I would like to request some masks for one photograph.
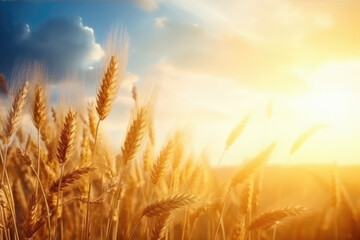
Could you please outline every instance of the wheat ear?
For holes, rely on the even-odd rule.
[[[256,170],[257,170],[267,162],[277,143],[273,143],[270,145],[264,150],[254,158],[246,163],[240,168],[232,179],[231,182],[231,187],[244,182],[246,180],[251,176],[253,175]]]
[[[64,125],[61,131],[58,149],[57,156],[59,162],[61,167],[60,177],[58,187],[57,201],[55,211],[54,235],[54,238],[56,238],[57,219],[59,202],[61,190],[62,180],[64,173],[64,163],[71,158],[75,148],[75,143],[76,131],[77,121],[76,117],[77,117],[76,113],[70,108],[65,119]]]
[[[15,99],[14,100],[11,108],[8,115],[7,121],[5,126],[4,133],[6,143],[7,143],[11,140],[10,139],[19,126],[21,122],[22,117],[22,113],[25,103],[25,99],[27,95],[29,86],[29,82],[27,80],[20,89],[17,94]]]
[[[298,206],[288,206],[282,208],[269,211],[264,213],[260,215],[250,224],[249,229],[249,230],[264,229],[270,228],[272,226],[278,222],[286,218],[300,215],[304,213],[306,209],[304,207]]]
[[[152,171],[150,176],[152,184],[156,185],[159,181],[165,174],[166,168],[167,168],[169,164],[169,160],[171,155],[173,151],[173,142],[171,139],[162,150],[159,155],[156,162],[153,165]]]
[[[144,137],[147,126],[147,112],[145,108],[141,107],[137,113],[136,118],[134,118],[128,131],[122,148],[122,160],[125,167],[129,162],[133,160],[135,156],[138,151]]]
[[[35,97],[33,107],[33,121],[35,126],[37,130],[38,150],[37,169],[37,174],[40,180],[40,163],[41,159],[40,148],[40,133],[44,124],[46,120],[46,107],[45,92],[41,84],[37,82],[35,89]],[[36,188],[35,192],[37,196],[38,193],[38,189],[39,183],[37,180],[36,184]]]
[[[88,174],[96,168],[90,166],[89,167],[85,167],[79,168],[71,172],[64,175],[60,185],[60,179],[58,179],[52,183],[52,184],[49,189],[49,193],[56,193],[56,192],[60,186],[60,191],[62,191],[66,188],[70,186],[83,177]]]
[[[160,240],[164,238],[166,233],[166,230],[168,226],[171,219],[171,213],[169,212],[161,215],[156,219],[155,224],[152,230],[151,239],[152,240]]]
[[[142,215],[143,216],[151,217],[156,216],[175,209],[183,207],[196,202],[196,198],[194,195],[188,194],[177,194],[157,201],[151,204],[150,204],[143,210]]]
[[[75,147],[76,128],[77,124],[77,114],[72,110],[74,109],[70,108],[66,116],[65,121],[63,127],[61,131],[58,149],[57,154],[57,158],[60,164],[63,164],[70,159],[74,151]]]
[[[296,140],[292,146],[290,151],[290,155],[294,154],[307,140],[317,132],[322,129],[326,128],[330,125],[326,123],[320,123],[313,126],[301,134]]]
[[[17,153],[20,158],[25,165],[29,166],[35,175],[36,177],[42,192],[46,208],[47,212],[47,217],[48,231],[49,237],[48,235],[49,240],[51,239],[51,230],[50,211],[46,196],[46,194],[43,186],[40,180],[40,178],[38,174],[32,165],[32,161],[29,155],[20,148],[17,148]]]
[[[198,200],[197,199],[194,195],[188,194],[177,194],[166,198],[164,198],[146,206],[142,213],[135,224],[129,238],[129,240],[131,240],[139,223],[144,216],[149,217],[156,217],[154,216],[160,217],[167,214],[172,213],[170,212],[174,210],[194,203]]]
[[[230,148],[239,136],[244,130],[250,118],[250,115],[246,115],[240,123],[233,129],[228,138],[226,144],[226,149]]]
[[[39,130],[40,128],[46,120],[46,100],[45,93],[44,89],[40,83],[37,83],[35,89],[35,97],[33,107],[33,120],[35,127]]]
[[[111,56],[110,62],[108,67],[103,77],[101,85],[97,95],[97,104],[96,109],[99,116],[100,120],[104,120],[106,118],[110,111],[114,100],[118,90],[119,85],[118,78],[118,61],[116,56]]]

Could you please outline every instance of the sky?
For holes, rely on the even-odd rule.
[[[187,130],[194,154],[199,155],[205,151],[215,163],[221,154],[229,133],[248,113],[251,117],[249,123],[244,132],[225,155],[222,165],[236,165],[258,153],[263,147],[273,141],[278,143],[271,162],[281,164],[286,161],[292,144],[303,131],[320,122],[330,123],[330,127],[317,132],[286,164],[330,163],[345,164],[358,164],[360,155],[360,111],[359,107],[360,72],[360,1],[293,1],[285,0],[227,1],[207,0],[138,0],[132,1],[22,2],[0,2],[0,72],[4,73],[10,86],[13,66],[23,61],[41,61],[45,64],[53,94],[52,101],[58,99],[61,91],[73,92],[90,100],[94,99],[98,78],[101,78],[106,39],[109,32],[114,27],[126,29],[130,39],[127,73],[116,102],[103,128],[114,141],[114,148],[120,148],[132,108],[131,89],[133,85],[137,86],[141,95],[146,95],[154,84],[159,87],[155,119],[156,133],[158,137],[157,150],[176,129]],[[273,116],[267,120],[266,109],[270,100],[273,104]],[[68,89],[78,83],[79,88]]]

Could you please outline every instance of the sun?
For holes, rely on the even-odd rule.
[[[306,97],[304,104],[311,109],[311,113],[314,118],[335,124],[342,123],[351,116],[352,112],[350,108],[353,104],[351,97],[348,92],[340,89],[328,89],[325,88],[321,89],[317,89],[310,92]]]
[[[337,125],[341,125],[348,124],[350,120],[356,118],[354,109],[357,107],[358,103],[357,96],[353,84],[351,84],[355,79],[355,75],[349,73],[349,69],[344,69],[343,64],[336,64],[332,63],[319,69],[312,74],[308,76],[307,80],[309,88],[307,92],[295,99],[296,107],[305,113],[307,118],[311,118],[315,121],[322,121]]]

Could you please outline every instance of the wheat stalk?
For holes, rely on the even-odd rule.
[[[229,149],[233,144],[239,136],[244,130],[250,118],[250,115],[246,115],[240,123],[233,129],[228,138],[226,142],[226,146],[225,149]]]
[[[235,225],[232,236],[232,240],[245,240],[246,234],[247,234],[247,230],[245,224],[245,216],[241,214],[239,214],[235,223]]]
[[[46,120],[46,106],[45,93],[43,88],[41,84],[37,82],[35,89],[35,97],[33,107],[33,120],[34,124],[37,129],[38,150],[37,169],[37,173],[39,177],[40,175],[40,163],[41,159],[40,148],[40,133],[43,129],[43,126]],[[36,185],[36,196],[38,193],[38,188],[39,182],[37,182]],[[44,133],[43,136],[45,136]]]
[[[307,130],[302,133],[296,140],[292,146],[290,151],[290,155],[293,155],[307,140],[317,132],[322,129],[326,128],[330,125],[326,123],[320,123],[313,126]]]
[[[38,205],[36,199],[35,194],[32,194],[30,197],[28,205],[28,211],[26,219],[26,229],[25,233],[26,237],[30,238],[35,233],[33,232],[34,226],[35,226],[38,219],[37,213],[38,209]]]
[[[306,210],[304,207],[300,206],[289,206],[281,208],[272,210],[271,210],[260,215],[250,224],[249,229],[250,230],[265,229],[269,228],[278,222],[281,221],[286,218],[296,216],[303,214]]]
[[[160,217],[164,215],[170,214],[171,212],[172,211],[177,209],[194,203],[197,202],[197,198],[193,195],[189,194],[177,194],[155,201],[154,203],[148,204],[142,212],[140,216],[134,226],[129,238],[129,240],[132,239],[133,236],[135,232],[137,226],[141,220],[144,216],[149,217]]]
[[[136,118],[134,118],[125,138],[124,145],[121,150],[122,150],[122,158],[124,166],[126,166],[129,162],[133,160],[142,142],[143,138],[144,137],[147,124],[147,113],[146,109],[143,107],[139,109],[137,113]]]
[[[71,157],[73,153],[75,148],[75,144],[76,130],[77,122],[76,117],[77,119],[77,114],[74,112],[72,108],[70,108],[66,116],[65,121],[63,127],[61,131],[58,149],[57,154],[57,158],[60,164],[63,164],[68,161]]]
[[[9,143],[10,139],[19,126],[21,122],[22,116],[22,112],[25,104],[25,100],[27,95],[29,86],[29,82],[27,80],[20,89],[17,94],[15,99],[14,100],[11,108],[9,112],[6,124],[4,129],[5,143]]]
[[[156,162],[153,165],[153,166],[150,177],[151,178],[151,182],[155,185],[158,183],[161,178],[165,175],[165,171],[168,166],[170,157],[171,153],[172,155],[173,147],[173,141],[171,140],[170,139],[164,148],[163,148],[158,157]]]
[[[338,211],[340,204],[340,198],[341,200],[340,192],[339,181],[336,169],[333,170],[331,181],[331,204],[334,208],[334,213],[335,213],[333,218],[334,220],[334,235],[336,240],[338,239]]]
[[[60,182],[60,178],[54,181],[49,189],[49,193],[56,193],[59,188],[60,188],[60,191],[62,191],[66,188],[70,186],[83,177],[88,174],[95,169],[94,167],[90,166],[86,167],[79,168],[69,173],[65,174],[62,178],[61,184]]]
[[[51,239],[51,228],[50,215],[50,211],[49,206],[47,202],[46,194],[43,186],[40,180],[40,178],[38,174],[32,165],[32,161],[30,156],[20,148],[17,148],[17,153],[24,164],[30,167],[34,174],[36,175],[37,179],[37,180],[42,191],[43,196],[47,212],[47,219],[49,239]],[[37,192],[35,195],[35,199],[37,194]],[[34,226],[34,225],[35,224],[31,225]],[[31,201],[30,202],[31,204]]]
[[[57,219],[59,202],[63,177],[64,173],[64,163],[70,159],[73,154],[75,147],[75,142],[77,122],[76,116],[77,117],[76,113],[70,108],[66,116],[65,120],[64,125],[61,131],[58,149],[57,158],[61,166],[61,171],[58,186],[58,193],[56,206],[55,211],[54,235],[56,239]]]
[[[151,239],[152,240],[160,240],[164,238],[166,233],[166,230],[169,224],[171,217],[170,211],[161,215],[156,219],[155,224],[152,230]]]
[[[96,131],[97,121],[95,111],[93,105],[90,105],[89,103],[88,110],[88,121],[90,132],[93,138],[95,139]]]
[[[45,123],[46,119],[46,100],[45,93],[44,89],[40,83],[37,83],[36,87],[35,88],[35,97],[33,107],[33,119],[35,127],[39,130],[41,126]]]
[[[100,120],[104,120],[106,118],[110,111],[116,95],[119,87],[118,74],[118,61],[116,56],[111,56],[110,62],[104,75],[102,81],[100,88],[97,95],[97,104],[96,109],[99,116]]]
[[[231,181],[231,187],[232,187],[245,181],[257,170],[267,162],[277,143],[273,143],[270,145],[264,150],[254,158],[249,161],[242,166],[237,172]]]
[[[178,194],[159,200],[151,204],[147,205],[147,207],[143,210],[142,215],[143,216],[151,217],[159,215],[172,210],[186,206],[190,204],[195,203],[197,198],[193,195],[189,194]]]

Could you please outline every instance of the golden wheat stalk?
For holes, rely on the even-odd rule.
[[[101,85],[97,95],[97,104],[96,109],[99,116],[100,120],[104,120],[106,118],[110,111],[115,98],[119,87],[118,74],[118,61],[116,56],[111,56],[110,62],[108,67],[103,77]]]
[[[149,174],[150,173],[153,162],[153,147],[149,141],[145,148],[142,158],[143,158],[143,166],[145,173]]]
[[[38,206],[35,194],[32,194],[30,197],[28,205],[28,210],[26,220],[25,236],[28,238],[33,237],[31,236],[35,233],[33,230],[35,225],[36,225],[38,218],[37,214],[38,210]]]
[[[341,196],[340,195],[340,190],[339,181],[336,168],[335,168],[332,174],[331,181],[331,204],[334,208],[334,218],[333,216],[334,224],[334,236],[336,240],[338,239],[338,215],[339,213],[338,208],[339,210]]]
[[[59,188],[60,188],[60,191],[62,191],[68,187],[72,185],[83,177],[88,174],[95,169],[94,167],[90,166],[86,167],[79,168],[71,172],[64,175],[60,184],[60,178],[54,181],[51,185],[49,189],[49,193],[56,193]]]
[[[45,123],[46,119],[46,100],[45,93],[44,89],[40,83],[37,83],[35,89],[35,97],[33,107],[33,121],[35,126],[38,130],[39,131],[40,127]]]
[[[93,138],[95,139],[97,122],[93,105],[89,105],[88,108],[88,118],[89,124],[88,122],[89,126],[90,132]]]
[[[152,171],[150,176],[152,184],[156,185],[159,181],[165,174],[166,168],[167,168],[169,164],[169,160],[171,155],[173,151],[173,140],[169,140],[165,147],[163,148],[158,157],[156,162],[153,165]]]
[[[247,233],[247,229],[245,225],[245,216],[243,214],[239,214],[236,220],[235,225],[232,236],[232,240],[245,240],[245,238]]]
[[[231,181],[231,187],[244,182],[251,176],[255,173],[256,169],[257,170],[267,162],[276,145],[276,143],[272,143],[264,150],[254,158],[249,161],[242,166],[237,172]]]
[[[246,216],[247,215],[251,213],[252,202],[253,196],[253,179],[249,179],[249,181],[245,184],[245,188],[243,190],[241,198],[241,204],[240,209],[242,214]]]
[[[11,189],[10,182],[7,172],[6,168],[9,143],[13,134],[14,134],[20,125],[21,122],[23,109],[25,104],[25,100],[27,95],[29,86],[29,82],[27,80],[20,89],[17,94],[14,100],[11,108],[8,115],[7,121],[5,125],[3,137],[3,142],[5,146],[5,149],[3,153],[2,159],[2,163],[3,167],[0,186],[4,187],[4,177],[6,177],[8,188]],[[14,219],[14,226],[17,240],[19,237],[15,216],[16,216],[14,202],[12,191],[8,191],[10,196],[12,205],[10,208],[12,216]]]
[[[17,151],[17,153],[20,159],[25,165],[30,166],[32,163],[32,161],[29,155],[20,148],[18,146]]]
[[[182,141],[182,136],[180,131],[177,131],[174,138],[174,146],[173,161],[171,162],[173,170],[175,171],[178,170],[179,167],[182,161],[184,153],[184,145]]]
[[[145,108],[141,107],[138,111],[136,117],[137,118],[134,118],[125,138],[124,145],[121,150],[122,150],[122,160],[125,167],[129,162],[133,160],[141,145],[147,126],[147,112]]]
[[[75,147],[75,142],[77,122],[77,116],[75,112],[70,108],[65,118],[65,121],[62,129],[61,130],[59,143],[58,147],[57,158],[60,164],[61,168],[60,176],[58,185],[57,200],[55,211],[54,235],[54,238],[56,238],[57,223],[58,209],[61,190],[62,183],[62,179],[64,174],[64,163],[70,159],[73,154]]]
[[[129,240],[131,240],[139,223],[144,216],[149,217],[160,217],[163,215],[169,214],[174,210],[181,208],[194,203],[197,202],[197,198],[194,195],[190,194],[176,194],[156,201],[156,202],[147,205],[140,216],[136,222],[130,235]]]
[[[229,149],[233,144],[239,136],[244,130],[250,118],[250,115],[246,115],[243,119],[233,130],[230,134],[227,140],[226,145],[226,149]]]
[[[332,174],[331,179],[331,189],[330,187],[331,193],[331,205],[336,209],[338,209],[340,205],[341,198],[339,182],[338,175],[336,169],[335,169]]]
[[[304,207],[300,206],[286,206],[288,207],[278,208],[280,209],[271,210],[260,215],[250,224],[249,229],[250,230],[265,229],[269,228],[278,222],[283,220],[286,218],[296,216],[303,214],[306,210]]]
[[[35,97],[33,107],[33,121],[35,126],[37,130],[38,150],[37,155],[38,153],[37,166],[37,173],[39,177],[40,175],[40,163],[41,159],[40,148],[40,132],[44,133],[44,129],[43,126],[45,122],[46,124],[46,106],[45,93],[44,89],[40,83],[37,83],[35,89]],[[36,186],[36,196],[38,193],[38,187],[39,183],[37,181]],[[45,136],[45,134],[42,135]]]
[[[264,168],[261,168],[254,177],[253,198],[252,196],[252,198],[251,209],[252,213],[256,213],[256,212],[260,206],[261,203],[263,183]]]
[[[152,217],[154,216],[158,216],[166,212],[179,208],[183,207],[196,202],[197,198],[193,195],[189,194],[177,194],[172,196],[158,200],[155,202],[146,206],[142,213],[142,216]]]
[[[329,127],[329,124],[325,123],[320,123],[313,126],[301,134],[296,140],[292,146],[290,151],[290,155],[293,155],[307,140],[317,132],[322,129]]]
[[[261,167],[268,161],[269,157],[276,145],[276,143],[273,143],[270,145],[264,150],[254,158],[249,161],[242,166],[236,173],[231,180],[229,187],[226,193],[225,198],[222,204],[220,214],[219,220],[217,226],[214,237],[214,240],[218,237],[217,236],[222,220],[222,218],[226,202],[228,199],[230,195],[231,189],[235,186],[243,183],[247,180]]]
[[[36,177],[42,192],[46,208],[47,214],[47,219],[49,239],[51,239],[51,231],[50,212],[49,205],[48,205],[45,191],[43,186],[40,180],[40,178],[38,174],[32,165],[32,161],[30,156],[20,148],[17,148],[17,153],[20,158],[25,165],[29,166],[35,175]],[[35,193],[35,199],[37,194],[38,193]],[[35,224],[31,225],[34,226],[34,225]]]
[[[161,215],[156,219],[155,224],[152,230],[151,239],[152,240],[160,240],[164,238],[166,233],[166,229],[168,228],[171,217],[170,211]]]
[[[70,159],[74,151],[75,147],[76,128],[77,124],[77,114],[72,110],[74,109],[70,108],[66,116],[65,121],[63,127],[61,131],[59,143],[58,147],[57,158],[60,164],[63,164]]]
[[[6,124],[4,129],[5,143],[7,144],[10,140],[10,139],[19,126],[21,122],[22,116],[22,112],[25,104],[25,100],[28,92],[29,87],[29,83],[27,80],[20,89],[17,94],[14,100],[11,108],[9,112]]]

